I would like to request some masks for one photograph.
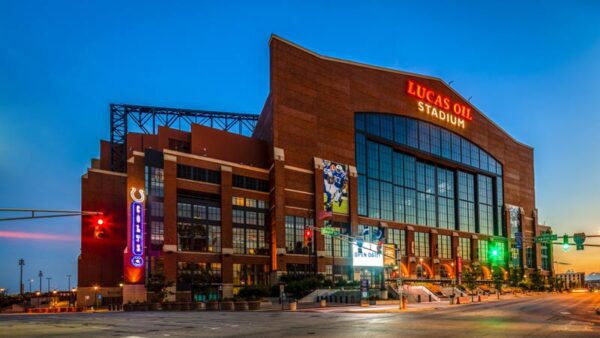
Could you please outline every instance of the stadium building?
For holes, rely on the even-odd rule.
[[[483,280],[491,280],[493,270],[505,272],[511,267],[522,267],[527,274],[539,268],[546,276],[552,268],[551,248],[533,242],[533,237],[541,233],[535,203],[533,149],[515,140],[441,79],[321,56],[274,35],[270,41],[270,92],[259,115],[111,104],[111,140],[100,142],[100,155],[82,177],[82,210],[103,211],[102,222],[89,216],[82,219],[78,280],[79,304],[88,305],[102,293],[102,303],[143,300],[148,296],[147,281],[159,277],[172,284],[170,299],[190,300],[191,280],[201,271],[214,277],[210,292],[195,297],[231,297],[242,286],[256,284],[275,285],[282,274],[321,274],[334,281],[368,279],[377,287],[401,274],[408,281],[448,282],[460,279],[465,270],[479,266]],[[327,236],[314,228],[327,227]]]

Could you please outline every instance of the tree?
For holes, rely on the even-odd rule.
[[[501,292],[504,281],[504,275],[503,271],[499,268],[493,270],[493,282],[495,287],[497,291],[497,296],[499,300],[500,297],[500,292]]]
[[[537,269],[530,275],[531,279],[531,283],[532,289],[536,291],[539,291],[543,290],[544,284],[543,278],[542,277],[539,271]]]
[[[508,275],[509,285],[512,287],[518,287],[521,282],[523,281],[524,273],[522,269],[520,268],[510,268],[509,271],[509,277]]]
[[[148,291],[152,293],[151,298],[152,303],[160,302],[164,302],[168,295],[173,294],[173,293],[169,291],[169,288],[173,286],[174,282],[171,281],[167,282],[164,275],[160,274],[154,274],[149,276],[146,282],[146,287]]]
[[[471,300],[473,303],[473,292],[476,286],[476,281],[477,279],[480,275],[480,270],[479,266],[475,265],[465,271],[463,275],[463,279],[464,283],[470,291],[471,295]]]
[[[206,295],[208,300],[208,295],[210,292],[215,281],[215,279],[213,275],[207,267],[202,267],[196,263],[190,263],[187,270],[190,272],[181,275],[178,279],[179,282],[189,285],[191,294],[192,302],[196,299],[195,295],[200,294]]]

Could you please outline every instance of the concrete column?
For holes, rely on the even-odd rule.
[[[165,252],[164,259],[164,273],[166,282],[177,282],[177,258],[176,254],[177,250],[177,164],[174,156],[165,155],[164,168],[164,203],[163,207],[164,215],[163,221],[164,223],[164,238],[163,251]]]
[[[272,256],[272,260],[271,264],[272,272],[271,281],[276,283],[281,271],[286,271],[285,260],[285,182],[285,154],[283,149],[275,147],[273,149],[273,168],[270,174],[274,187],[271,191],[271,236],[272,240],[271,244]]]
[[[233,297],[233,260],[232,217],[232,168],[228,166],[221,166],[221,232],[222,262],[222,294],[224,298],[229,298]]]

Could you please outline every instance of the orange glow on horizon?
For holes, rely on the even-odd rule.
[[[13,239],[41,240],[64,241],[78,241],[79,237],[72,236],[66,235],[55,234],[39,233],[26,232],[12,231],[0,231],[0,238]]]

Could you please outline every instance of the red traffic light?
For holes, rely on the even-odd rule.
[[[312,236],[312,231],[310,229],[306,229],[304,233],[304,236],[307,238],[311,238]]]
[[[97,224],[99,225],[103,225],[104,223],[104,222],[103,218],[99,218],[98,220],[97,218]]]

